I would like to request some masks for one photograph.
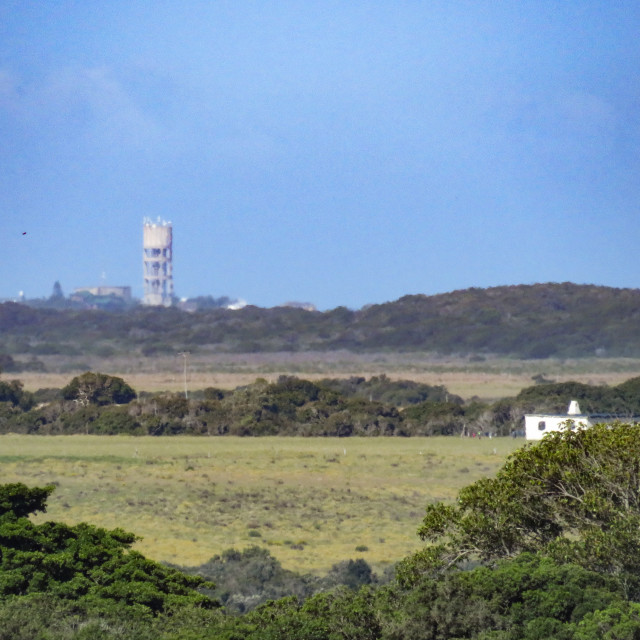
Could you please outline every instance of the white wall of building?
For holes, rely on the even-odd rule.
[[[527,440],[541,440],[546,434],[577,426],[593,426],[589,416],[583,415],[567,415],[531,414],[525,416],[525,435]]]

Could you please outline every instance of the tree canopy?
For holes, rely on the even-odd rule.
[[[216,607],[216,602],[196,590],[210,584],[200,577],[187,575],[149,560],[130,548],[137,536],[119,529],[107,530],[83,523],[71,526],[56,522],[32,523],[27,516],[39,511],[46,512],[46,499],[53,490],[53,486],[30,488],[20,483],[0,485],[0,600],[13,596],[48,594],[59,598],[90,603],[109,603],[137,608],[141,613],[156,614],[165,612],[178,605],[195,605],[206,608]]]
[[[136,397],[136,392],[122,378],[105,374],[92,372],[87,372],[79,376],[74,377],[68,385],[62,389],[62,396],[68,400],[74,400],[83,405],[92,404],[98,405],[119,404],[128,403]]]
[[[572,561],[618,578],[634,593],[639,589],[640,563],[640,424],[601,425],[552,433],[535,445],[527,445],[512,455],[495,478],[483,479],[462,489],[455,504],[429,504],[418,535],[431,545],[403,564],[401,574],[408,583],[423,571],[433,571],[475,560],[490,564],[501,558],[512,558],[523,552],[543,551],[562,561]]]
[[[284,375],[271,383],[261,378],[230,391],[210,388],[191,391],[187,400],[182,393],[158,392],[139,395],[121,378],[100,373],[88,372],[74,378],[62,389],[41,389],[33,393],[24,390],[20,381],[0,382],[0,433],[64,434],[77,433],[151,435],[231,435],[252,436],[275,435],[320,436],[418,436],[472,434],[510,435],[523,428],[523,416],[527,413],[565,412],[570,400],[577,398],[583,411],[629,417],[640,415],[640,377],[632,378],[616,386],[592,385],[577,382],[543,383],[523,389],[517,396],[487,403],[472,399],[467,403],[444,387],[416,383],[408,380],[391,380],[386,375],[312,381]]]

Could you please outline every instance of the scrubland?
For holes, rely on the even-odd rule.
[[[259,376],[273,382],[281,375],[294,375],[311,380],[329,377],[371,376],[384,374],[393,379],[405,379],[432,385],[443,385],[451,392],[466,399],[477,397],[485,402],[516,395],[522,389],[531,385],[533,377],[541,375],[559,382],[571,380],[585,383],[614,385],[640,374],[640,358],[594,358],[521,360],[497,357],[465,357],[441,356],[431,353],[376,353],[360,354],[343,351],[321,352],[223,353],[202,351],[190,354],[187,361],[187,388],[193,390],[212,386],[227,389],[251,383]],[[98,371],[123,378],[138,391],[184,391],[184,359],[177,354],[149,357],[43,356],[39,356],[47,371],[22,371],[18,375],[28,391],[49,387],[64,387],[73,376],[88,370]]]
[[[37,516],[38,521],[57,520],[72,524],[82,521],[108,528],[122,527],[141,536],[135,547],[152,559],[195,566],[230,547],[265,546],[287,568],[303,572],[323,572],[340,560],[362,557],[379,571],[419,548],[421,544],[415,533],[428,502],[453,500],[458,490],[478,478],[494,475],[508,454],[524,443],[510,438],[481,439],[452,437],[416,438],[226,438],[90,436],[30,436],[0,435],[0,462],[3,482],[23,482],[29,485],[56,484],[47,513]]]

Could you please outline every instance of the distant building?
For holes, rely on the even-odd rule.
[[[289,301],[279,305],[280,307],[293,308],[299,309],[307,311],[316,311],[317,309],[315,305],[308,302]]]
[[[0,298],[0,304],[3,303],[11,302],[16,303],[21,303],[21,304],[25,303],[26,299],[23,291],[20,291],[17,297],[5,298]]]
[[[244,308],[248,305],[246,301],[242,299],[239,299],[233,302],[232,302],[226,306],[226,309],[231,310],[239,310]]]
[[[131,301],[132,297],[131,286],[109,286],[102,285],[102,286],[74,288],[74,295],[88,294],[99,297],[108,296],[113,296],[121,299],[127,302]]]
[[[144,219],[143,226],[143,281],[144,287],[143,304],[151,306],[171,306],[173,302],[172,247],[172,223],[158,219],[157,223],[153,223],[148,219]]]
[[[626,422],[638,422],[640,417],[597,413],[586,414],[581,412],[578,401],[571,400],[566,414],[525,414],[525,435],[527,440],[540,440],[548,433],[581,427],[589,427],[601,423]]]

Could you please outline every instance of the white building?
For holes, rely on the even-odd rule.
[[[578,402],[576,400],[572,400],[569,405],[568,410],[566,414],[529,414],[525,415],[525,435],[527,440],[541,440],[547,433],[564,430],[568,428],[572,429],[578,426],[585,427],[589,427],[599,423],[628,422],[638,423],[638,416],[627,416],[607,414],[586,414],[581,412]]]
[[[130,286],[112,286],[100,285],[102,286],[88,287],[79,287],[74,289],[74,294],[88,293],[94,296],[102,297],[103,296],[112,296],[123,299],[128,302],[131,301],[132,295]]]
[[[529,414],[525,415],[525,435],[527,440],[541,440],[548,432],[558,431],[571,426],[592,426],[591,415],[582,414],[577,401],[572,400],[569,405],[567,414]]]

